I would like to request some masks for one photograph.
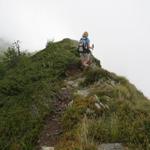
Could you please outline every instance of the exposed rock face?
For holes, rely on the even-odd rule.
[[[80,77],[74,80],[66,80],[65,82],[68,88],[78,88],[80,83],[80,82],[84,81],[85,78],[82,78]]]

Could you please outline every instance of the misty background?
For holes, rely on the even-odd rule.
[[[100,59],[103,67],[108,70],[124,76],[137,86],[137,88],[150,98],[150,85],[149,87],[150,79],[150,71],[149,67],[150,61],[149,57],[150,53],[150,1],[148,0],[81,0],[12,0],[0,0],[0,50],[16,40],[20,40],[22,49],[26,49],[32,52],[38,50],[42,49],[45,47],[47,40],[53,40],[57,41],[67,37],[72,39],[79,40],[84,31],[88,31],[91,42],[95,44],[95,49],[93,53],[96,57]]]

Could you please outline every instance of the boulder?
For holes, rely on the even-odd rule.
[[[125,149],[121,143],[107,143],[105,144],[101,144],[98,148],[98,150],[125,150]]]
[[[54,147],[51,147],[44,146],[40,147],[43,149],[40,150],[54,150]]]

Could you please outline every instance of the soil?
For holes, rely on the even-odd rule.
[[[42,146],[51,147],[55,147],[57,144],[59,140],[60,135],[63,133],[63,128],[60,120],[61,116],[68,105],[68,104],[71,100],[71,96],[69,90],[65,88],[64,88],[58,92],[54,100],[53,101],[54,112],[48,116],[46,118],[44,122],[44,126],[39,136],[38,142],[37,146],[38,145],[36,149],[38,150],[42,150],[41,149]]]
[[[58,144],[59,140],[59,138],[63,132],[63,128],[60,120],[61,116],[67,107],[70,101],[71,103],[72,99],[72,98],[70,90],[64,87],[59,91],[58,92],[53,100],[53,104],[52,104],[54,109],[53,113],[46,117],[46,118],[43,124],[44,124],[44,126],[39,136],[38,142],[36,150],[41,150],[42,145],[43,146],[50,147],[54,147]],[[77,74],[81,73],[81,69],[77,66],[79,65],[71,65],[66,72],[66,76],[68,77],[71,76],[75,76]]]

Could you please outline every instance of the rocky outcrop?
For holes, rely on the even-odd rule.
[[[109,143],[105,144],[101,144],[98,148],[98,150],[126,150],[123,146],[122,144],[118,143]]]

